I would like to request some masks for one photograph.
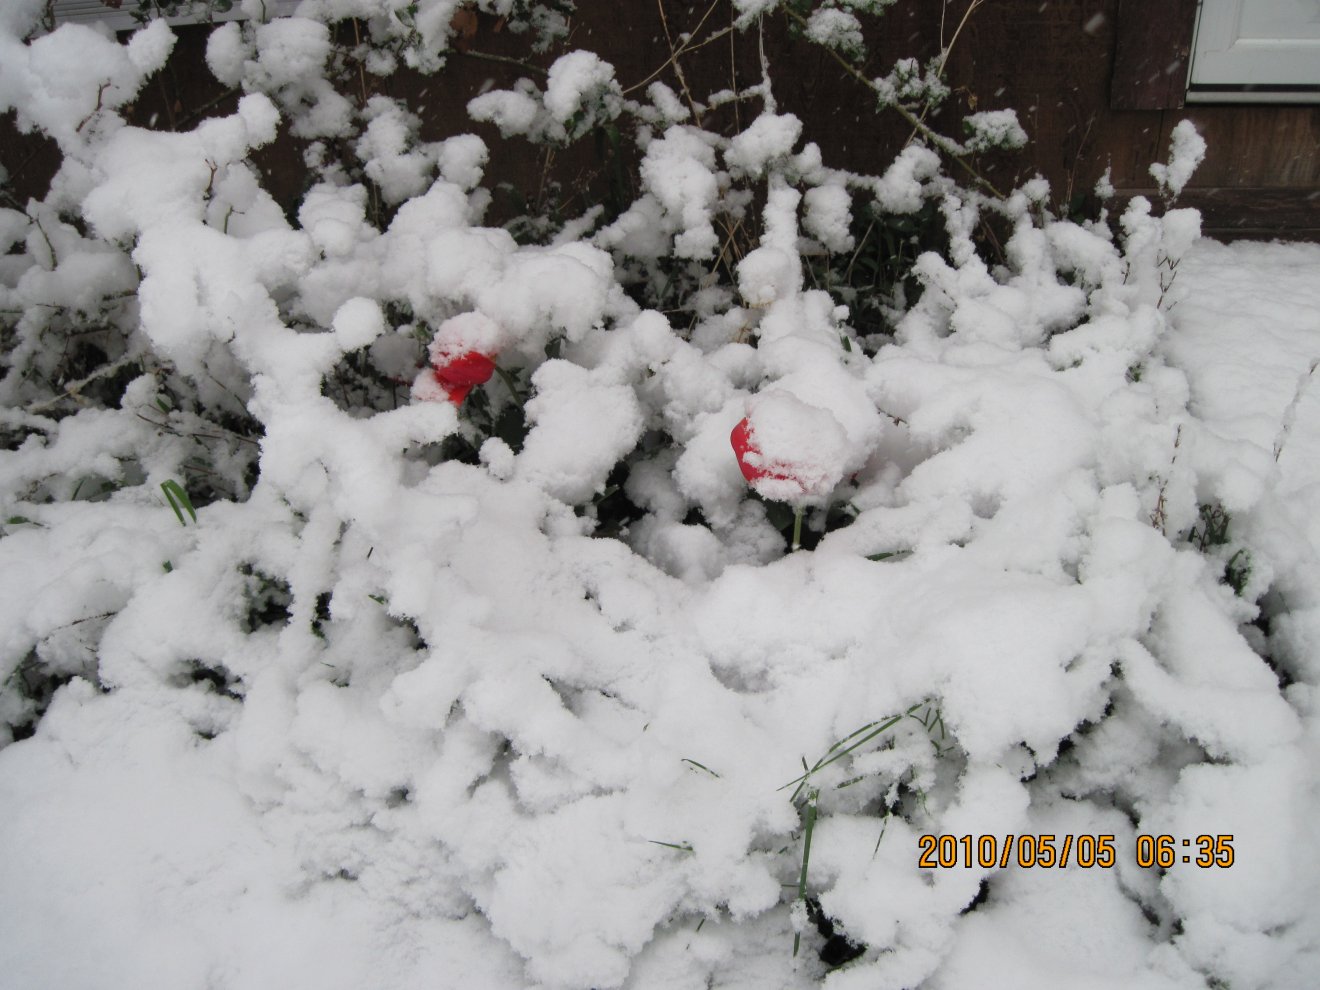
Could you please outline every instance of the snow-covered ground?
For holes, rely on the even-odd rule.
[[[1313,826],[1320,812],[1320,380],[1320,246],[1198,243],[1177,269],[1162,374],[1185,377],[1191,415],[1165,431],[1170,514],[1180,467],[1231,519],[1222,557],[1247,547],[1250,590],[1269,588],[1266,630],[1196,552],[1176,549],[1134,511],[1130,486],[1095,493],[1078,478],[1075,449],[1051,443],[1061,419],[1090,417],[1037,371],[982,368],[985,446],[928,481],[908,475],[912,505],[835,534],[912,556],[872,562],[828,538],[818,550],[678,582],[611,541],[574,536],[525,493],[493,487],[470,468],[435,483],[432,531],[416,533],[416,577],[439,610],[422,663],[398,668],[397,626],[361,617],[353,641],[317,655],[274,634],[226,643],[198,610],[233,590],[208,562],[205,536],[182,567],[118,611],[101,644],[108,694],[79,679],[60,690],[34,736],[0,750],[0,968],[10,988],[553,987],[801,987],[823,978],[814,929],[793,959],[793,904],[803,835],[787,784],[847,731],[888,715],[937,686],[962,753],[942,756],[938,731],[909,720],[854,753],[851,775],[884,781],[899,815],[878,817],[873,789],[855,799],[823,770],[809,875],[825,909],[872,950],[829,977],[829,987],[1306,988],[1320,971],[1320,859]],[[159,567],[168,542],[134,549],[117,536],[125,509],[103,502],[50,529],[14,528],[0,543],[7,607],[59,613],[62,587],[106,580],[106,570]],[[919,832],[961,835],[1115,836],[1112,868],[917,869]],[[186,643],[245,679],[243,705],[210,686],[141,675],[144,647],[117,649],[144,622],[163,643]],[[1139,868],[1136,835],[1232,835],[1232,866]],[[266,549],[295,576],[371,547],[337,540],[312,515],[298,546]],[[918,499],[913,479],[943,492],[995,483],[1004,504],[983,519],[960,518],[947,501]],[[1079,713],[1092,723],[1055,757]],[[215,542],[246,538],[219,523]],[[957,361],[936,366],[963,382]],[[71,574],[67,547],[83,548]]]

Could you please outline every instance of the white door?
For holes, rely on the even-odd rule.
[[[140,25],[132,14],[139,6],[137,0],[122,0],[116,8],[100,0],[54,0],[53,9],[56,25],[67,23],[102,23],[117,31],[134,29]],[[167,18],[170,24],[204,23],[208,20],[217,22],[244,18],[238,0],[234,0],[228,12],[217,12],[204,0],[192,4],[184,3],[180,5],[180,15]],[[265,6],[270,17],[290,14],[299,0],[266,0]]]
[[[1320,0],[1202,0],[1191,69],[1189,101],[1217,90],[1219,100],[1236,91],[1242,99],[1271,100],[1293,99],[1320,100],[1320,92],[1306,90],[1320,87]]]

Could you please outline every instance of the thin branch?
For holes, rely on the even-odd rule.
[[[765,112],[772,114],[777,112],[777,104],[773,95],[769,63],[764,44],[764,18],[758,18],[758,50],[762,73],[763,100]],[[800,15],[795,15],[801,20]]]
[[[28,407],[25,412],[32,415],[39,415],[43,412],[54,407],[67,398],[78,397],[81,389],[91,383],[100,379],[114,374],[123,368],[136,362],[139,358],[126,356],[114,362],[101,368],[82,379],[67,386],[64,392],[55,397]]]
[[[367,102],[367,97],[365,75],[365,65],[363,59],[358,59],[359,81],[360,89],[361,107],[365,109]],[[352,19],[355,44],[360,49],[361,43],[359,24],[357,18]]]
[[[187,115],[171,123],[171,129],[176,131],[186,126],[203,115],[218,104],[240,92],[239,88],[232,88],[225,91],[191,111]]]
[[[942,81],[945,77],[945,72],[948,58],[962,31],[974,11],[980,7],[986,0],[972,0],[965,12],[947,45],[944,40],[945,34],[945,17],[948,8],[949,0],[944,0],[941,10],[940,43],[941,49],[936,74]],[[923,109],[919,118],[924,122],[929,114],[929,107]],[[917,132],[915,128],[905,143],[905,148],[915,137]]]
[[[96,104],[92,111],[76,126],[75,132],[81,132],[84,126],[93,119],[93,117],[103,109],[103,96],[105,91],[110,87],[111,83],[107,81],[98,85]]]
[[[464,51],[450,50],[447,55],[507,65],[544,77],[548,77],[548,70],[512,57],[470,50]]]
[[[913,127],[916,132],[921,134],[937,149],[956,162],[969,176],[973,181],[996,198],[1001,200],[1005,197],[966,160],[967,150],[956,142],[934,130],[915,114],[899,103],[886,100],[883,105],[896,112]],[[874,83],[836,51],[826,46],[826,51],[848,74],[878,95],[882,95]],[[807,27],[807,21],[793,10],[784,8],[789,17],[795,20],[803,27]]]
[[[658,0],[660,4],[660,11],[670,49],[670,57],[661,65],[640,82],[623,90],[624,96],[645,86],[666,70],[670,65],[674,65],[682,82],[682,74],[677,65],[677,59],[688,52],[696,50],[732,32],[732,26],[716,33],[699,44],[692,44],[690,40],[698,34],[708,18],[718,4],[718,0],[715,0],[703,15],[696,27],[688,36],[689,40],[675,49],[669,31],[663,3]]]
[[[670,58],[668,64],[672,65],[683,93],[687,100],[695,122],[700,126],[701,122],[701,113],[693,96],[680,62],[682,47],[676,49],[670,29],[664,4],[664,0],[657,0],[657,4],[663,29],[670,52]],[[698,32],[714,8],[713,2],[706,12],[697,28]]]
[[[730,90],[734,92],[738,91],[736,64],[736,53],[735,40],[732,33],[735,25],[735,9],[730,5],[729,13],[730,23],[726,31],[729,35],[730,85]],[[735,100],[733,107],[735,132],[741,132],[740,112],[738,104]]]
[[[260,446],[259,441],[228,431],[224,434],[177,430],[167,423],[161,423],[141,413],[135,413],[136,417],[164,432],[175,436],[237,442],[246,443],[256,447]]]
[[[1273,461],[1278,462],[1295,424],[1297,410],[1303,397],[1304,389],[1320,365],[1320,359],[1311,363],[1306,373],[1299,378],[1292,398],[1284,413],[1280,430],[1273,445]]]
[[[57,254],[50,239],[41,222],[40,218],[29,214],[29,217],[41,234],[51,255],[51,271],[58,267],[59,262]]]
[[[972,14],[984,4],[985,0],[972,0],[959,23],[947,45],[943,45],[943,14],[942,12],[941,37],[941,45],[942,49],[938,69],[938,76],[943,77],[948,57]]]

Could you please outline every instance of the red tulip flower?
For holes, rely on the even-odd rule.
[[[803,513],[809,504],[822,504],[841,479],[843,465],[847,458],[847,441],[843,428],[828,411],[810,405],[781,390],[755,396],[751,401],[748,416],[739,421],[730,434],[730,441],[743,477],[762,498],[789,503],[794,509],[793,550],[799,549]]]
[[[496,368],[492,357],[477,351],[467,351],[453,356],[437,355],[433,358],[432,371],[435,380],[445,392],[449,400],[459,406],[475,386],[484,383],[490,379]]]
[[[736,424],[729,437],[741,471],[747,482],[759,491],[763,482],[785,482],[805,492],[805,486],[786,466],[772,467],[755,443],[749,419],[745,417]],[[800,546],[803,506],[795,506],[793,535],[791,549],[796,552]],[[782,486],[775,484],[769,487],[777,489]]]
[[[745,417],[733,429],[730,439],[742,473],[747,482],[756,488],[758,482],[765,480],[801,483],[785,466],[771,467],[754,440],[749,419]]]
[[[499,371],[493,359],[510,340],[500,325],[480,312],[468,312],[445,320],[437,329],[428,349],[430,367],[420,373],[413,385],[413,396],[423,401],[447,400],[459,407],[474,387],[483,384]]]

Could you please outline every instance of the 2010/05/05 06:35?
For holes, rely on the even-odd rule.
[[[1014,864],[1023,868],[1065,868],[1069,866],[1108,869],[1116,865],[1115,835],[1109,834],[1057,835],[1047,834],[961,836],[925,834],[918,836],[918,868],[925,869],[974,868],[1005,868]],[[1234,864],[1233,835],[1202,834],[1192,838],[1141,834],[1136,837],[1135,860],[1138,867],[1167,869],[1179,863],[1206,868],[1228,868]]]

